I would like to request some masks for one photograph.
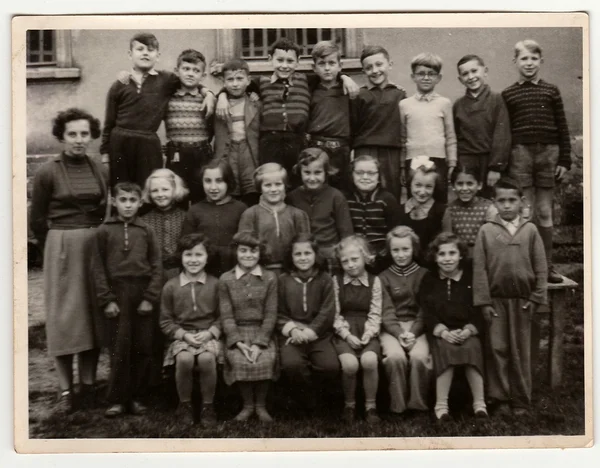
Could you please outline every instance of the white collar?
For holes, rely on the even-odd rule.
[[[276,75],[276,73],[274,73],[271,75],[270,82],[272,84],[278,81],[279,80],[283,80]],[[287,80],[290,86],[293,86],[293,81],[292,76],[293,78],[294,73],[292,73]]]
[[[364,286],[367,287],[369,286],[368,275],[366,271],[357,277],[352,277],[346,273],[344,273],[343,278],[343,284],[345,285],[357,280]]]
[[[244,270],[238,265],[236,265],[235,270],[235,274],[236,280],[238,280],[243,276],[247,274],[254,275],[252,276],[262,277],[262,270],[260,266],[261,265],[256,265],[252,270],[248,272]]]
[[[191,283],[195,282],[203,284],[207,283],[206,282],[207,275],[205,271],[203,271],[198,278],[194,279],[190,279],[185,273],[186,272],[181,272],[179,276],[179,280],[180,286],[184,286]]]
[[[451,280],[457,282],[461,279],[463,274],[463,270],[461,269],[457,269],[451,276],[448,276],[444,275],[441,271],[439,271],[439,275],[440,279],[445,280]]]
[[[507,226],[512,225],[515,227],[519,227],[520,221],[520,217],[518,214],[516,218],[510,221],[507,221],[500,217],[500,220],[505,227],[509,227]]]
[[[423,101],[430,102],[436,98],[439,97],[439,94],[435,92],[428,93],[424,94],[417,92],[415,95],[415,99],[419,101]]]

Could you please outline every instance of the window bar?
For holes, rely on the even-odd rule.
[[[255,54],[255,43],[254,38],[255,30],[253,29],[249,29],[249,54],[247,55],[252,56],[256,55]]]
[[[304,55],[308,55],[309,46],[308,45],[308,32],[307,28],[303,28],[301,29],[302,33],[302,39],[303,49]]]
[[[264,56],[268,56],[269,41],[268,38],[268,29],[263,29],[262,32],[262,46],[261,55]]]

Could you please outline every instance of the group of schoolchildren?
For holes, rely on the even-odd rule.
[[[209,427],[218,421],[213,406],[219,366],[227,384],[237,383],[243,404],[234,420],[272,421],[266,405],[270,382],[284,373],[296,398],[307,408],[315,403],[315,382],[343,386],[345,423],[356,419],[357,376],[362,376],[366,422],[380,422],[376,405],[380,362],[388,377],[391,414],[401,414],[407,410],[428,410],[430,389],[435,379],[435,418],[443,423],[451,418],[447,399],[456,367],[463,367],[473,398],[474,416],[487,419],[487,401],[500,414],[525,415],[531,402],[531,322],[536,306],[545,303],[547,282],[562,279],[548,266],[552,242],[552,188],[570,167],[569,135],[558,88],[538,78],[543,52],[533,40],[518,42],[514,58],[520,78],[499,96],[486,85],[487,70],[481,58],[471,54],[458,61],[458,73],[467,93],[454,104],[434,91],[441,78],[442,61],[433,54],[420,54],[410,63],[417,93],[409,98],[403,89],[389,82],[390,58],[384,47],[366,46],[360,59],[369,85],[361,88],[341,72],[340,52],[335,43],[323,41],[312,49],[314,76],[296,72],[300,48],[282,37],[269,50],[274,74],[251,79],[248,63],[236,58],[222,65],[224,88],[216,97],[200,84],[207,66],[201,53],[189,49],[180,54],[175,75],[154,70],[159,44],[152,34],[138,34],[131,40],[132,73],[122,74],[109,92],[101,153],[110,163],[114,215],[99,228],[93,270],[99,303],[111,332],[107,417],[146,411],[141,401],[157,362],[174,366],[179,403],[176,416],[184,423],[192,424],[192,386],[197,371],[202,397],[201,421]],[[165,169],[156,130],[164,118],[168,140]],[[405,203],[399,203],[403,185],[409,193]],[[141,215],[138,211],[145,201],[152,207]],[[448,184],[456,198],[448,204]]]

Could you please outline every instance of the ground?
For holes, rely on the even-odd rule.
[[[338,417],[341,403],[339,392],[329,397],[312,416],[304,416],[287,396],[281,384],[274,387],[270,398],[276,422],[271,425],[260,425],[253,422],[241,424],[230,421],[240,407],[236,392],[221,384],[219,388],[220,397],[217,408],[221,421],[215,429],[205,429],[197,424],[191,429],[183,428],[175,419],[173,410],[177,399],[169,379],[150,400],[150,413],[143,417],[125,417],[119,420],[108,420],[103,417],[105,406],[100,397],[96,403],[88,403],[80,410],[66,417],[52,413],[57,394],[56,379],[53,360],[46,354],[41,270],[30,270],[29,275],[29,418],[31,438],[118,438],[123,437],[175,438],[192,437],[197,438],[376,437],[505,436],[530,435],[584,435],[584,417],[583,296],[582,289],[577,290],[567,313],[563,385],[557,390],[551,391],[548,385],[546,361],[547,349],[547,328],[543,322],[540,358],[536,366],[533,408],[531,414],[521,419],[495,416],[483,423],[475,423],[464,401],[454,421],[442,427],[434,423],[429,413],[415,413],[398,420],[384,420],[380,425],[372,426],[359,422],[348,425],[341,424]],[[582,285],[582,269],[580,265],[558,265],[560,270]],[[102,354],[98,376],[101,389],[106,380],[108,367],[107,356]]]

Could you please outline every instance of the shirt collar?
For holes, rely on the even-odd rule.
[[[197,278],[193,280],[188,277],[184,272],[181,272],[179,276],[179,280],[180,286],[184,286],[191,283],[195,282],[203,284],[207,283],[206,282],[207,275],[205,271],[203,271],[198,278]]]
[[[147,75],[158,75],[158,72],[153,68],[148,71],[149,72],[143,73],[142,73],[136,70],[132,69],[131,68],[130,75],[136,83],[141,83]]]
[[[448,280],[449,279],[453,281],[457,282],[461,279],[463,274],[463,270],[462,269],[458,269],[450,276],[443,275],[441,271],[440,270],[439,275],[440,279],[444,280]]]
[[[276,74],[277,73],[274,73],[271,75],[270,82],[272,84],[278,81],[282,81],[281,80]],[[293,74],[291,74],[289,78],[287,80],[290,86],[293,86]]]
[[[345,285],[351,283],[355,281],[359,281],[363,286],[367,287],[369,286],[368,275],[368,274],[365,270],[360,276],[356,277],[352,277],[346,273],[344,273],[343,278],[343,284]]]
[[[519,227],[520,221],[520,216],[517,216],[516,218],[511,221],[507,221],[501,218],[502,217],[499,218],[502,224],[506,227],[510,226],[508,225],[512,225],[515,227]]]
[[[540,83],[541,79],[542,78],[538,77],[532,80],[528,80],[520,79],[518,80],[518,84],[521,85],[528,82],[533,84],[537,85]]]
[[[469,98],[473,100],[478,100],[483,97],[489,93],[489,85],[485,84],[482,87],[480,92],[475,96],[470,93],[468,89],[466,90],[465,95]]]
[[[376,89],[374,88],[379,88],[384,90],[390,88],[397,88],[399,87],[395,84],[391,82],[388,82],[384,88],[380,88],[379,86],[375,85],[370,85],[368,89],[371,90]]]
[[[254,267],[251,271],[247,272],[242,269],[239,265],[236,265],[235,270],[235,274],[236,280],[238,280],[243,276],[247,274],[249,274],[258,277],[262,277],[262,270],[260,266],[258,265]]]
[[[194,88],[193,90],[183,89],[185,88],[180,88],[174,93],[179,96],[184,96],[187,94],[189,94],[193,96],[196,96],[200,94],[200,92],[199,88]]]
[[[430,102],[436,98],[439,97],[439,94],[435,92],[428,93],[424,94],[418,92],[414,95],[416,99],[416,100]]]
[[[435,199],[431,198],[428,201],[423,204],[418,204],[415,200],[415,199],[411,197],[405,204],[405,211],[408,215],[412,210],[416,209],[420,209],[424,211],[429,212],[429,211],[433,205]]]

